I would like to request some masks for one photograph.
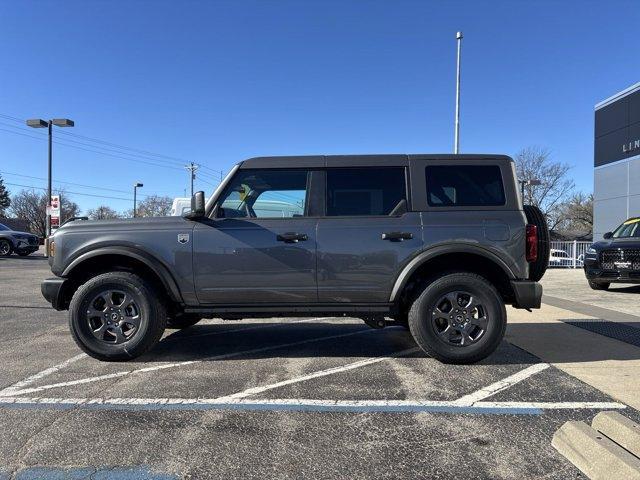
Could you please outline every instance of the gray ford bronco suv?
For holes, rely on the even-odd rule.
[[[145,353],[159,341],[166,327],[185,328],[204,318],[238,319],[255,317],[328,316],[358,317],[374,327],[394,324],[409,329],[417,344],[429,355],[444,362],[469,363],[485,358],[499,346],[506,328],[506,304],[527,309],[540,307],[542,288],[538,282],[546,268],[549,253],[547,224],[538,209],[522,205],[512,158],[500,155],[420,155],[313,156],[252,158],[236,165],[206,203],[203,191],[193,195],[191,212],[187,216],[94,221],[75,220],[62,226],[51,239],[49,263],[56,277],[42,282],[42,293],[56,310],[68,309],[71,334],[81,349],[101,360],[127,360]]]

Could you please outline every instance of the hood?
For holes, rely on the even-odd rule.
[[[57,230],[55,235],[69,232],[109,231],[150,230],[172,228],[182,228],[193,223],[192,221],[179,216],[168,216],[164,217],[152,217],[96,220],[74,220],[66,223]]]
[[[640,248],[640,237],[632,237],[628,238],[619,238],[606,240],[602,240],[594,243],[594,248],[598,249],[617,248]]]

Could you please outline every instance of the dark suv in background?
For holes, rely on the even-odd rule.
[[[42,283],[43,295],[58,309],[69,309],[69,323],[74,339],[83,350],[98,359],[121,360],[136,357],[151,348],[160,338],[166,326],[180,328],[194,324],[203,317],[236,318],[321,315],[358,317],[376,328],[392,323],[409,329],[419,346],[428,354],[444,362],[466,363],[478,361],[493,352],[502,340],[506,326],[506,304],[528,309],[540,307],[542,288],[537,282],[546,270],[549,253],[547,225],[539,210],[521,205],[513,159],[499,155],[370,155],[354,156],[263,157],[246,160],[235,166],[205,205],[203,192],[195,194],[189,216],[69,222],[54,234],[49,259],[55,277]]]
[[[10,255],[14,252],[21,256],[26,256],[38,250],[39,246],[39,236],[30,233],[15,231],[3,224],[0,224],[0,257]]]
[[[640,217],[634,217],[627,220],[612,232],[607,232],[604,236],[604,240],[595,243],[587,249],[584,262],[584,271],[591,288],[595,290],[607,290],[611,283],[640,283]]]

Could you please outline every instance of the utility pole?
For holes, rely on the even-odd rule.
[[[461,72],[461,45],[463,36],[462,32],[458,31],[456,35],[457,43],[457,60],[456,83],[456,103],[455,110],[454,153],[457,154],[459,153],[459,144],[460,140],[459,133],[460,126],[459,122],[460,106],[460,94]]]
[[[185,169],[189,171],[190,173],[191,196],[193,196],[194,190],[194,186],[195,174],[196,170],[200,167],[193,162],[191,162],[190,165],[185,166]]]

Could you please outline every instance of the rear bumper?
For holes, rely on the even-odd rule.
[[[515,308],[528,309],[536,309],[540,308],[543,289],[541,283],[530,281],[512,281],[511,284],[515,299],[513,305]]]
[[[64,301],[63,293],[67,279],[57,277],[46,279],[41,283],[41,292],[44,297],[52,306],[55,310],[64,310],[68,308]]]

